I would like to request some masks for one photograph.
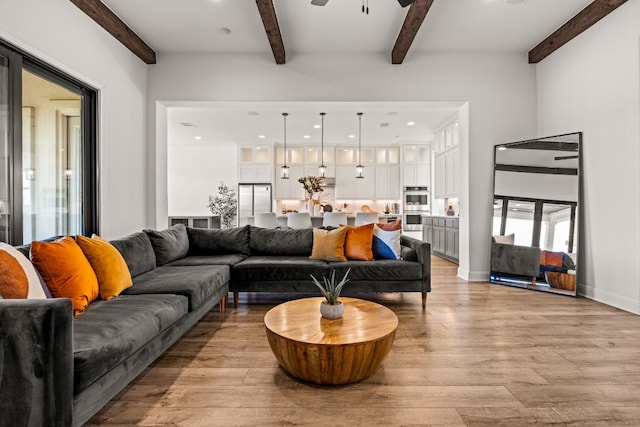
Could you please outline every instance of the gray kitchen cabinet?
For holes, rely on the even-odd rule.
[[[432,254],[449,260],[457,263],[459,259],[459,218],[437,217],[423,217],[423,241],[430,243]]]

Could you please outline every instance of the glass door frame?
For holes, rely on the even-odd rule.
[[[38,59],[16,47],[0,39],[0,55],[9,59],[9,118],[9,165],[9,211],[10,215],[8,240],[10,244],[18,245],[23,243],[22,189],[22,69],[26,70],[78,94],[81,99],[80,115],[81,119],[83,176],[82,219],[82,235],[99,234],[99,171],[97,113],[98,90]]]

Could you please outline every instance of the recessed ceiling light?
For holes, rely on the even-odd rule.
[[[347,138],[351,138],[351,139],[355,138],[355,135],[351,134],[347,136],[349,137]]]
[[[304,135],[303,138],[308,139],[310,139],[310,135]]]
[[[380,127],[385,128],[389,126],[389,123],[380,123]]]
[[[194,139],[199,140],[203,139],[202,138],[201,136],[195,136]]]
[[[248,115],[255,116],[257,116],[261,113],[254,111],[250,111],[249,110]]]
[[[313,128],[317,129],[321,128],[321,125],[317,124],[316,124],[312,126],[314,127]]]
[[[264,135],[258,135],[258,138],[263,139],[267,137]]]
[[[408,121],[410,122],[407,122],[407,126],[414,126],[415,124],[416,123],[412,121]]]
[[[182,126],[189,127],[196,127],[193,123],[189,122],[182,122],[180,123]]]
[[[218,30],[219,34],[224,35],[222,36],[227,36],[231,34],[232,32],[232,30],[226,27],[223,27]]]
[[[398,112],[394,111],[390,111],[392,112],[388,112],[387,115],[390,116],[394,116],[398,115]]]

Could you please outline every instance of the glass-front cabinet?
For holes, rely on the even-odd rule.
[[[271,146],[267,145],[252,145],[248,146],[240,146],[238,150],[238,181],[241,183],[262,183],[271,182],[272,166]]]

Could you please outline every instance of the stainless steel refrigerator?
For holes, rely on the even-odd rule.
[[[253,223],[253,218],[256,213],[272,211],[272,183],[257,183],[255,184],[239,184],[238,193],[238,226],[242,226],[248,224]]]

